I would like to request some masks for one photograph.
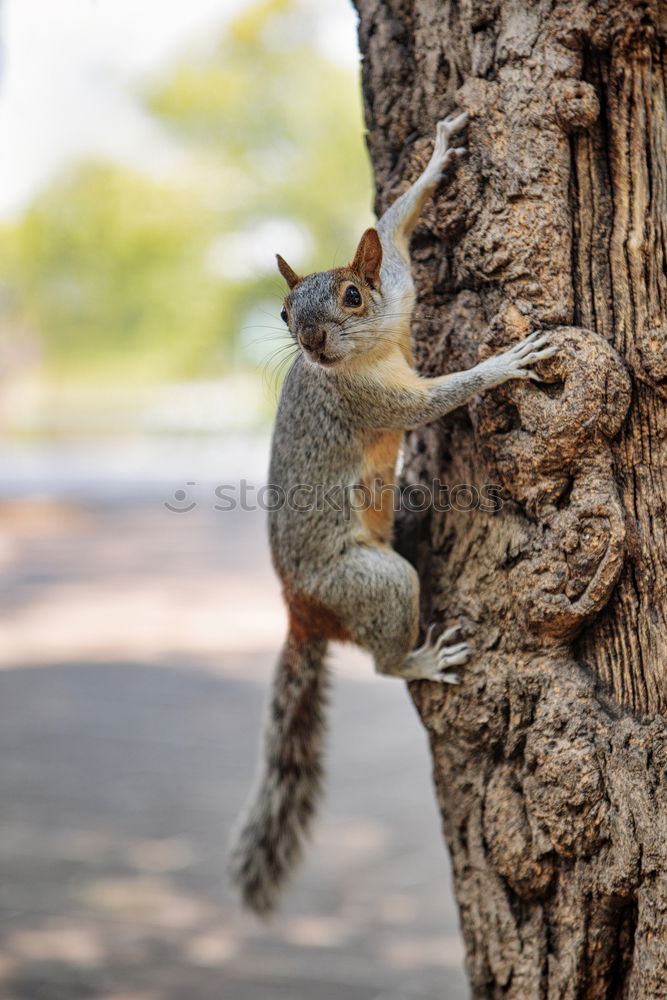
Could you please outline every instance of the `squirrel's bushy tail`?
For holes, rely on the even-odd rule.
[[[300,858],[303,841],[307,835],[321,789],[322,766],[321,761],[325,724],[327,679],[324,661],[326,641],[318,639],[298,639],[289,633],[276,668],[264,741],[263,756],[257,788],[231,848],[229,866],[230,878],[240,890],[244,904],[260,915],[267,915],[274,909],[280,889]]]

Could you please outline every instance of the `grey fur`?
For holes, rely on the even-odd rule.
[[[324,663],[325,641],[315,641],[298,653],[288,637],[276,670],[263,751],[262,764],[252,804],[234,837],[235,845],[230,853],[229,868],[232,879],[240,887],[244,904],[259,915],[265,916],[274,909],[281,884],[300,858],[302,838],[307,833],[321,789],[322,771],[320,757],[324,734],[327,679]],[[298,672],[290,669],[298,662]]]
[[[364,258],[364,236],[354,261],[371,259],[369,266],[311,274],[295,283],[285,301],[291,334],[302,347],[284,383],[274,429],[269,481],[286,492],[300,484],[313,484],[340,496],[370,473],[386,483],[392,482],[400,432],[434,420],[466,402],[477,393],[513,378],[536,377],[530,366],[554,353],[547,335],[536,334],[468,371],[431,379],[417,377],[412,365],[410,319],[415,298],[407,242],[424,204],[437,185],[446,164],[464,151],[449,149],[449,138],[467,124],[467,115],[438,123],[434,153],[424,173],[378,222],[382,251],[381,267],[373,268],[373,240]],[[276,674],[258,789],[231,854],[231,873],[247,906],[264,915],[274,907],[279,889],[300,855],[320,789],[323,726],[324,656],[328,638],[344,636],[373,653],[377,671],[388,675],[453,683],[459,679],[449,668],[466,662],[472,650],[466,642],[447,643],[456,629],[451,628],[437,641],[430,629],[423,647],[413,649],[418,633],[419,582],[414,568],[390,548],[391,518],[377,531],[343,504],[340,510],[315,505],[299,512],[284,504],[269,515],[272,561],[283,583],[292,624]],[[352,283],[364,298],[360,310],[346,308],[342,296]],[[313,608],[310,622],[303,609]]]

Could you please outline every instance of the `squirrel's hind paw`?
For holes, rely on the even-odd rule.
[[[448,668],[461,665],[467,662],[472,652],[472,648],[466,641],[447,645],[447,641],[454,636],[461,626],[457,625],[447,630],[438,638],[434,639],[435,625],[429,628],[424,644],[409,655],[402,673],[407,679],[424,679],[454,684],[459,683],[460,679],[458,674],[451,672]]]

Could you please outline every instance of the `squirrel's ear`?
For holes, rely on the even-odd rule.
[[[363,277],[371,287],[376,287],[379,283],[379,279],[383,253],[379,235],[377,229],[369,228],[363,233],[350,268]]]
[[[291,290],[301,281],[301,279],[280,255],[276,253],[277,265],[279,270]]]

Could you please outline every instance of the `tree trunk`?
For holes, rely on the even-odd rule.
[[[429,509],[404,521],[397,544],[417,565],[422,578],[423,621],[462,622],[477,651],[458,689],[414,682],[411,693],[430,736],[436,787],[453,868],[474,997],[559,1000],[667,997],[667,732],[663,715],[667,706],[667,528],[667,232],[666,3],[634,0],[358,0],[368,138],[382,211],[412,181],[428,156],[436,120],[458,107],[470,111],[467,157],[426,212],[412,242],[419,301],[414,326],[417,362],[429,374],[458,370],[539,327],[551,329],[562,351],[540,367],[545,382],[514,381],[408,438],[405,479],[412,483],[472,484],[474,491],[452,490],[450,510]],[[500,484],[504,505],[496,514],[484,510],[483,485]]]

